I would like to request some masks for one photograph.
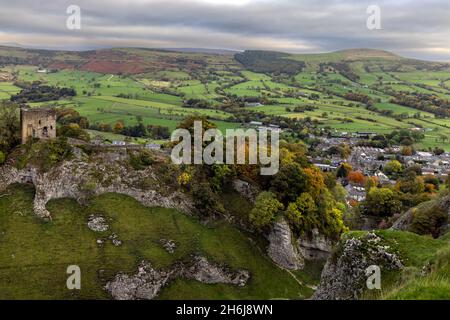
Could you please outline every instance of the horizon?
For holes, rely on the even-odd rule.
[[[120,46],[114,47],[114,46],[79,48],[80,49],[72,48],[37,46],[30,46],[18,43],[0,43],[0,47],[15,48],[26,50],[36,50],[68,52],[85,52],[102,50],[123,49],[140,49],[145,50],[166,51],[190,53],[219,54],[225,54],[227,53],[232,54],[241,53],[247,51],[259,51],[276,52],[297,55],[318,55],[335,53],[356,50],[383,51],[397,56],[401,58],[431,62],[444,63],[450,63],[450,60],[440,60],[426,59],[418,57],[406,56],[395,52],[380,48],[348,48],[329,51],[317,52],[292,52],[277,50],[273,50],[269,48],[265,49],[241,49],[223,48],[193,47],[150,47],[128,46]]]

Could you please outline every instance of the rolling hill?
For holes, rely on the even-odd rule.
[[[292,54],[268,51],[247,51],[234,54],[228,52],[200,50],[172,50],[136,48],[118,48],[76,52],[39,50],[0,46],[0,71],[6,81],[0,82],[0,99],[8,99],[21,90],[20,84],[36,81],[48,85],[74,88],[78,95],[71,100],[49,101],[33,105],[48,104],[74,108],[93,123],[106,123],[112,126],[120,119],[130,125],[136,123],[136,115],[141,116],[147,124],[160,124],[173,129],[186,116],[191,114],[204,115],[217,122],[221,128],[234,127],[243,122],[265,120],[288,126],[294,121],[313,120],[316,127],[341,132],[371,131],[382,134],[401,129],[418,128],[424,132],[425,138],[417,147],[423,149],[433,148],[437,146],[450,150],[449,136],[450,132],[450,67],[448,63],[431,62],[404,58],[384,50],[358,49],[316,54]],[[189,100],[205,101],[206,108],[188,108],[185,103]],[[256,107],[250,103],[260,103]]]

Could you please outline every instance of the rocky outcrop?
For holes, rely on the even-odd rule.
[[[299,253],[297,249],[292,242],[292,233],[288,223],[283,217],[277,222],[275,224],[271,232],[268,237],[269,242],[268,253],[269,257],[278,265],[283,268],[290,270],[298,270],[304,268],[304,259]]]
[[[152,267],[149,263],[143,261],[139,267],[136,275],[128,275],[123,273],[116,275],[113,281],[107,283],[105,288],[112,297],[117,300],[125,300],[152,299],[157,296],[162,287],[166,285],[175,271],[173,270],[167,271],[158,271]]]
[[[324,235],[320,234],[318,229],[313,229],[312,234],[308,237],[302,237],[297,240],[296,245],[298,251],[305,260],[325,260],[331,255],[333,247],[333,241],[327,239]]]
[[[88,222],[87,224],[89,229],[96,232],[103,232],[108,230],[109,226],[107,223],[106,219],[103,216],[99,215],[91,215],[92,216],[89,216]]]
[[[397,219],[392,226],[391,229],[395,230],[404,231],[408,230],[413,221],[415,211],[418,210],[415,208],[411,208]]]
[[[47,172],[40,172],[35,168],[30,168],[19,170],[11,166],[0,166],[0,191],[4,190],[12,183],[33,183],[36,189],[34,204],[34,213],[43,218],[52,218],[45,207],[49,200],[62,198],[74,198],[81,202],[91,196],[107,193],[117,193],[131,196],[146,206],[157,206],[177,209],[183,212],[189,213],[193,211],[192,201],[186,194],[169,189],[164,183],[159,183],[159,178],[151,166],[141,171],[131,169],[122,163],[123,156],[118,157],[105,152],[104,157],[93,160],[77,159],[66,161],[53,167]]]
[[[114,299],[119,300],[149,300],[155,298],[163,287],[176,278],[183,278],[196,280],[203,283],[213,284],[214,283],[221,283],[239,286],[245,286],[250,276],[249,272],[244,270],[233,272],[226,267],[210,263],[205,257],[195,257],[190,264],[178,263],[173,266],[168,270],[157,270],[152,267],[150,263],[142,261],[136,275],[128,275],[123,273],[117,274],[113,281],[107,283],[105,288]]]
[[[242,196],[249,201],[253,203],[254,203],[256,198],[258,194],[258,189],[254,186],[247,182],[242,180],[237,179],[233,181],[233,188]]]
[[[166,239],[162,239],[161,238],[160,243],[167,252],[172,254],[174,253],[177,246],[174,240]]]
[[[403,265],[397,254],[389,252],[390,248],[382,245],[382,239],[374,233],[369,233],[364,236],[359,238],[354,237],[342,241],[333,254],[328,260],[322,273],[320,284],[312,299],[323,300],[333,300],[358,299],[364,291],[366,287],[366,269],[370,266],[374,265],[379,266],[381,270],[399,270],[403,268]]]

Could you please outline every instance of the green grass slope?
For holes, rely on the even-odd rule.
[[[180,279],[161,291],[160,299],[301,299],[312,295],[311,289],[302,286],[288,273],[276,267],[247,236],[228,224],[220,222],[213,226],[202,225],[195,219],[173,210],[144,207],[133,199],[118,194],[108,194],[95,198],[84,208],[73,200],[65,199],[50,202],[48,208],[54,220],[45,224],[32,213],[33,188],[17,184],[0,196],[0,299],[108,299],[103,286],[119,272],[135,273],[141,260],[150,261],[156,268],[166,268],[176,261],[191,259],[192,255],[202,255],[214,262],[228,264],[232,269],[243,268],[251,271],[251,278],[247,286],[242,288],[229,285],[208,285]],[[70,291],[66,289],[67,267],[74,264],[81,267],[81,291]],[[90,214],[101,214],[108,219],[110,229],[99,234],[88,229],[87,220]],[[177,243],[175,254],[168,254],[159,243],[160,239],[172,239]],[[115,247],[108,238],[114,232],[123,242],[123,246]],[[105,241],[103,246],[97,244],[98,238]]]

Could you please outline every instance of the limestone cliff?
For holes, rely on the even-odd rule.
[[[136,170],[124,163],[126,156],[113,153],[105,153],[89,159],[79,149],[77,155],[74,159],[66,161],[54,166],[47,172],[42,172],[37,168],[29,166],[21,170],[9,165],[0,167],[0,191],[5,190],[10,184],[19,183],[32,183],[36,189],[34,204],[34,211],[40,218],[52,218],[46,208],[47,202],[53,199],[64,198],[73,198],[81,202],[91,196],[106,193],[115,193],[124,194],[132,197],[146,206],[157,206],[177,209],[183,212],[190,213],[193,209],[192,201],[189,196],[168,186],[162,181],[163,177],[156,170],[154,166],[149,166],[143,170]]]
[[[379,236],[373,233],[368,233],[361,237],[352,237],[343,239],[327,262],[322,273],[320,284],[312,299],[321,300],[337,300],[358,299],[366,289],[366,269],[370,266],[374,265],[379,266],[381,270],[402,270],[403,264],[396,253],[390,252],[390,248],[383,245],[382,240]]]

